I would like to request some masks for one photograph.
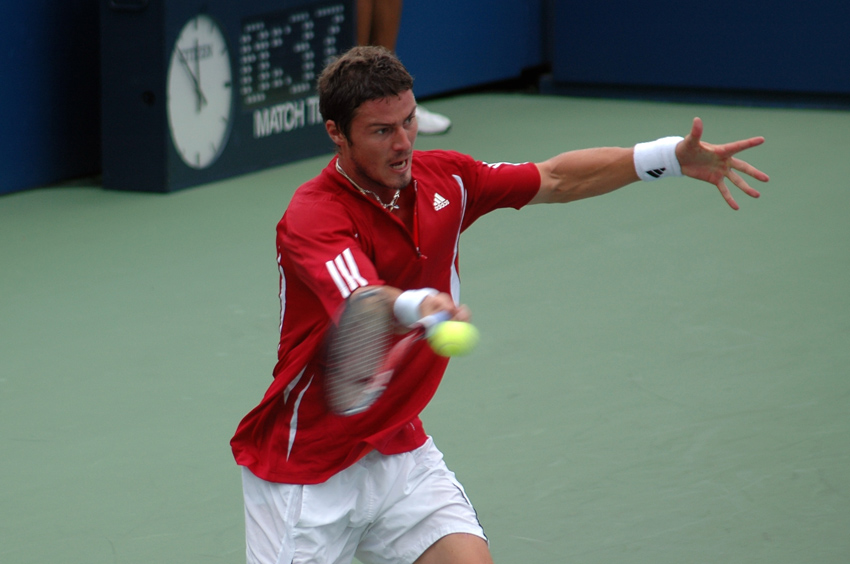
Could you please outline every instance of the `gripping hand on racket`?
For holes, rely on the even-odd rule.
[[[424,317],[446,311],[448,320],[468,322],[471,320],[471,316],[470,311],[467,306],[455,304],[452,298],[449,294],[442,292],[431,296],[427,296],[420,305],[420,316]]]
[[[368,286],[356,290],[343,305],[328,333],[326,346],[327,354],[324,376],[326,401],[331,411],[344,416],[356,415],[365,411],[381,396],[395,373],[404,363],[414,344],[427,335],[430,330],[442,321],[468,321],[470,317],[468,307],[456,305],[450,295],[428,288],[403,292],[396,288],[384,286]],[[393,337],[401,333],[403,338]]]
[[[405,332],[409,330],[409,326],[419,319],[443,312],[443,316],[448,320],[468,322],[471,320],[471,314],[469,309],[466,305],[456,304],[450,294],[444,292],[426,293],[420,301],[415,315],[411,313],[405,320],[395,319],[399,323],[398,332]],[[397,312],[395,303],[404,292],[400,289],[389,286],[367,286],[356,289],[353,296],[366,292],[377,292],[389,303],[393,310]]]
[[[731,208],[735,210],[740,209],[725,181],[726,178],[747,195],[757,199],[761,194],[751,187],[737,172],[742,172],[761,182],[768,182],[768,175],[735,156],[742,151],[765,143],[762,136],[719,145],[702,142],[703,126],[702,120],[698,117],[694,119],[691,131],[685,139],[677,145],[675,152],[683,175],[715,185]]]

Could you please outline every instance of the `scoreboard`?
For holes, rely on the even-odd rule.
[[[328,62],[355,44],[354,0],[285,1],[279,0],[209,0],[202,2],[155,0],[101,0],[102,185],[107,189],[169,192],[333,151],[319,111],[315,80]]]

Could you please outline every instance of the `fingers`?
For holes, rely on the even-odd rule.
[[[733,158],[730,162],[732,168],[742,172],[753,178],[762,182],[769,182],[769,176],[760,170],[740,159]]]
[[[468,307],[464,305],[460,305],[454,315],[452,319],[456,321],[471,322],[471,313]]]
[[[733,184],[746,194],[751,197],[756,198],[760,197],[760,193],[756,190],[749,186],[749,184],[739,175],[735,171],[730,170],[726,175],[729,180],[733,182]]]
[[[765,141],[764,137],[759,136],[746,139],[718,145],[706,145],[712,147],[718,154],[726,156],[732,156],[740,152],[763,144]],[[689,135],[691,144],[699,145],[704,131],[703,121],[698,117],[694,117],[692,129]]]
[[[734,210],[738,210],[739,206],[732,195],[726,183],[726,179],[747,195],[754,198],[760,197],[760,193],[749,185],[736,170],[762,182],[769,182],[769,176],[747,162],[733,157],[738,153],[765,143],[764,137],[754,137],[719,145],[712,145],[701,141],[704,130],[702,120],[696,116],[693,121],[692,128],[681,153],[677,152],[683,171],[689,176],[713,183],[729,206]],[[687,164],[682,161],[682,155],[689,157]]]
[[[736,187],[749,196],[753,198],[759,198],[760,194],[757,190],[753,189],[738,173],[730,169],[725,175]],[[720,180],[716,185],[724,199],[731,208],[736,211],[740,209],[724,180]]]
[[[716,185],[722,196],[729,206],[734,210],[739,210],[739,206],[733,197],[725,182],[722,180],[716,184]]]
[[[423,317],[443,311],[448,312],[453,320],[462,321],[469,321],[471,318],[471,312],[467,306],[455,304],[450,294],[442,293],[426,297],[422,302],[420,306],[420,312]]]
[[[695,117],[692,124],[692,128],[689,136],[692,143],[699,144],[704,130],[703,123],[699,117]]]
[[[454,313],[455,305],[450,295],[442,292],[438,294],[426,296],[419,305],[419,311],[421,316],[431,315],[441,311],[447,311],[452,314]]]
[[[761,145],[765,141],[763,137],[755,137],[747,139],[733,142],[722,145],[718,148],[722,153],[730,156],[751,148]]]

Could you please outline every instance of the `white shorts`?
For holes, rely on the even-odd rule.
[[[374,451],[320,485],[298,485],[274,483],[261,480],[243,467],[243,488],[245,503],[247,562],[251,564],[321,564],[350,563],[354,557],[367,564],[388,564],[411,563],[440,538],[453,533],[469,533],[487,540],[473,507],[455,476],[445,465],[442,454],[429,438],[423,446],[409,453],[387,456]]]

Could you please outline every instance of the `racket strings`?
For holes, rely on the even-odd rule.
[[[366,408],[383,391],[383,385],[378,389],[371,389],[370,383],[380,371],[392,338],[392,320],[383,304],[371,302],[349,304],[334,332],[329,348],[327,371],[327,394],[330,407],[335,411],[341,413],[353,413]]]

